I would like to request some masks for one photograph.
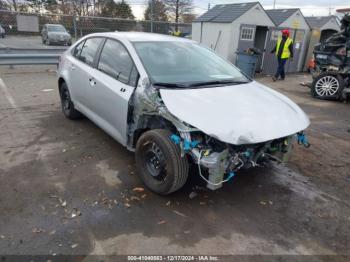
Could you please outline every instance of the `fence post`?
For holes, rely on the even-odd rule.
[[[154,16],[153,18],[154,14],[154,1],[152,0],[150,0],[150,7],[151,11],[150,9],[151,13],[151,33],[153,33],[153,24]]]
[[[77,39],[77,30],[76,19],[76,15],[73,15],[73,26],[74,30],[75,42]]]

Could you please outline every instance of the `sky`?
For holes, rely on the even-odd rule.
[[[300,8],[305,16],[319,16],[328,15],[329,13],[334,14],[336,9],[341,8],[350,7],[350,0],[286,0],[276,0],[276,8]],[[254,0],[193,0],[195,8],[194,7],[194,12],[198,15],[202,14],[207,11],[209,3],[212,7],[218,4],[238,3],[243,2],[254,2]],[[146,6],[147,0],[126,0],[132,7],[133,12],[137,19],[142,19],[144,11]],[[263,0],[259,2],[261,3],[265,9],[272,9],[273,7],[274,0]]]

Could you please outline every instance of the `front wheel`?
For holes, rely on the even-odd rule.
[[[157,129],[148,131],[141,136],[137,142],[135,156],[136,157],[137,173],[148,188],[154,192],[163,195],[169,194],[178,190],[186,183],[188,175],[188,162],[185,156],[182,157],[180,147],[172,142],[170,138],[172,132],[162,129]]]
[[[341,96],[342,92],[344,88],[344,82],[343,78],[339,75],[336,75],[325,72],[326,73],[322,73],[315,78],[312,84],[311,91],[312,96],[316,98],[323,99],[338,100]]]

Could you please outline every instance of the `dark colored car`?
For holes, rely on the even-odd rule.
[[[314,54],[315,62],[315,70],[313,76],[314,80],[311,87],[311,95],[317,98],[324,99],[344,100],[350,97],[350,14],[347,14],[342,20],[341,32],[334,34],[324,42],[315,46]]]
[[[41,36],[42,34],[42,42],[45,44],[49,45],[54,44],[71,45],[72,43],[72,38],[68,31],[67,31],[63,25],[57,24],[45,24],[42,29]]]

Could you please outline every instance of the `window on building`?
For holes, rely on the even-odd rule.
[[[253,41],[254,37],[254,28],[250,28],[244,27],[241,30],[241,40],[252,41]]]

